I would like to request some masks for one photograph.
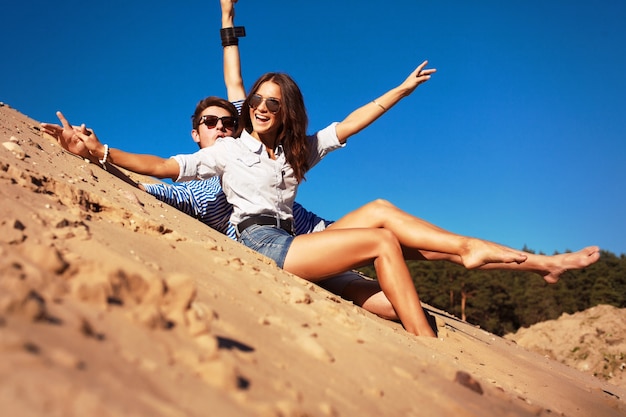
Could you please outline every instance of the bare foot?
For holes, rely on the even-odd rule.
[[[553,284],[559,281],[561,275],[568,270],[584,268],[596,262],[600,256],[600,249],[596,246],[589,246],[577,252],[555,255],[550,257],[553,261],[552,265],[547,266],[546,271],[542,272],[541,274],[546,282]]]
[[[473,238],[468,238],[465,248],[464,253],[460,254],[464,266],[469,269],[474,269],[489,263],[523,263],[527,258],[527,254],[521,251],[510,249],[494,243]]]
[[[415,330],[406,330],[413,334],[417,336],[429,337],[436,338],[437,336],[433,330],[430,326],[426,326]]]
[[[406,331],[413,334],[417,336],[433,337],[433,338],[437,337],[434,327],[431,327],[431,323],[430,323],[426,313],[423,309],[419,308],[422,310],[417,312],[416,316],[410,318],[410,320],[402,321],[402,323]],[[436,326],[434,318],[432,316],[428,316],[431,317],[433,322],[433,326]]]

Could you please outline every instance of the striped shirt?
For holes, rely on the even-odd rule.
[[[229,220],[233,208],[228,202],[225,195],[222,191],[219,177],[214,177],[203,181],[193,181],[171,184],[160,183],[156,184],[142,184],[146,192],[160,200],[193,217],[233,239],[236,238],[235,229]]]
[[[229,221],[232,211],[232,207],[228,202],[221,188],[219,177],[212,177],[206,180],[198,180],[172,184],[159,183],[155,184],[143,184],[145,191],[162,201],[197,219],[230,238],[236,240],[236,234],[234,226]],[[305,234],[323,230],[333,222],[326,220],[307,210],[295,201],[293,211],[296,235]]]

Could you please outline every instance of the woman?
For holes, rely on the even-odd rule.
[[[491,263],[504,264],[525,262],[528,254],[486,241],[454,234],[415,218],[405,220],[405,229],[412,233],[399,233],[383,228],[342,228],[342,221],[322,232],[294,237],[292,233],[292,206],[298,185],[304,178],[305,173],[331,151],[344,146],[348,138],[366,127],[405,96],[409,95],[422,83],[428,80],[435,69],[425,69],[425,61],[400,85],[355,111],[340,123],[335,123],[311,136],[306,136],[307,118],[301,91],[288,75],[272,73],[264,75],[256,82],[244,103],[242,115],[244,130],[240,139],[224,138],[211,147],[190,155],[178,155],[169,159],[146,155],[134,155],[102,145],[94,134],[87,135],[77,131],[78,136],[101,163],[109,162],[140,173],[179,180],[204,179],[217,175],[222,177],[224,191],[234,208],[231,220],[236,225],[241,242],[275,260],[279,267],[311,281],[316,281],[349,269],[374,262],[380,285],[407,331],[417,335],[434,336],[433,330],[429,325],[404,260],[403,250],[418,249],[453,255],[467,268],[476,268]]]

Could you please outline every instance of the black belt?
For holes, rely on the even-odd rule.
[[[290,234],[294,235],[293,224],[291,220],[286,220],[266,215],[256,215],[248,218],[240,222],[236,227],[239,235],[241,235],[245,229],[253,225],[268,225],[275,226],[284,230]]]

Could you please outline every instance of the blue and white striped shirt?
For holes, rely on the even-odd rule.
[[[170,184],[161,183],[157,184],[142,184],[146,192],[154,196],[158,199],[197,219],[214,229],[224,234],[233,239],[236,239],[235,229],[229,220],[232,211],[232,207],[228,202],[225,195],[222,191],[219,177],[215,177],[202,181],[192,181],[180,183]]]
[[[197,219],[230,238],[236,240],[236,234],[234,226],[229,221],[232,211],[232,207],[228,202],[222,190],[219,177],[212,177],[206,180],[199,180],[170,184],[161,183],[155,184],[142,184],[146,192],[160,200]],[[294,221],[296,235],[305,234],[325,229],[333,221],[326,220],[307,210],[295,201],[293,208]]]

